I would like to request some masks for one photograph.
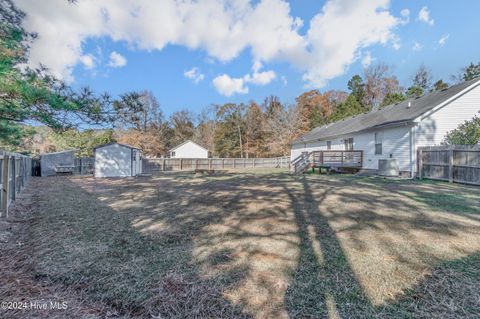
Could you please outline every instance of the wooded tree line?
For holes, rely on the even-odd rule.
[[[400,102],[408,98],[420,96],[428,92],[447,88],[449,84],[441,80],[434,81],[431,71],[422,64],[412,76],[411,82],[407,89],[401,86],[391,67],[381,62],[365,69],[362,74],[354,75],[347,83],[347,91],[332,90],[325,92],[310,90],[298,96],[293,103],[282,103],[278,97],[270,96],[260,102],[236,103],[210,106],[198,114],[183,109],[165,117],[157,98],[149,91],[126,93],[114,99],[108,94],[97,95],[88,88],[76,90],[49,75],[48,70],[42,69],[35,70],[15,67],[25,62],[28,56],[29,43],[35,39],[36,35],[25,31],[20,25],[24,15],[9,1],[3,1],[0,5],[0,111],[0,147],[27,153],[40,153],[75,148],[84,156],[90,156],[94,146],[114,141],[133,145],[142,149],[147,156],[164,156],[170,148],[190,139],[209,149],[215,157],[265,157],[285,155],[289,153],[291,142],[306,132],[318,126]],[[480,76],[480,63],[472,63],[451,79],[455,83],[469,80]],[[94,125],[111,129],[85,129]]]

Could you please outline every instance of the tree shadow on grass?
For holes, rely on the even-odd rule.
[[[63,194],[57,197],[46,194],[39,203],[38,215],[31,228],[32,248],[35,260],[35,271],[38,276],[73,287],[95,300],[104,302],[118,309],[120,315],[131,317],[144,317],[159,316],[167,318],[248,318],[239,305],[234,305],[222,296],[223,285],[229,284],[203,278],[199,275],[198,270],[191,261],[191,244],[187,238],[168,236],[159,241],[151,241],[132,226],[132,220],[110,207],[67,179],[61,179],[52,187],[48,187],[48,191]],[[244,271],[238,267],[230,270],[226,277],[240,280]]]
[[[300,255],[297,268],[292,276],[292,282],[287,291],[285,298],[285,305],[291,318],[301,317],[306,318],[327,318],[331,317],[350,318],[362,318],[372,314],[373,308],[349,265],[346,257],[334,231],[330,226],[328,220],[319,210],[323,200],[329,195],[329,189],[325,190],[320,196],[315,198],[307,181],[302,179],[303,191],[295,194],[286,187],[285,191],[290,198],[299,229],[300,243]]]
[[[351,233],[350,239],[357,243],[357,249],[362,250],[364,242],[355,234],[368,229],[377,230],[379,221],[387,225],[392,232],[405,232],[407,236],[412,231],[432,232],[455,238],[457,232],[461,231],[478,235],[478,230],[452,221],[448,222],[433,220],[423,214],[417,214],[415,218],[407,218],[403,216],[379,216],[374,209],[383,199],[376,199],[370,195],[360,194],[349,199],[364,202],[367,209],[335,215],[328,206],[322,207],[326,198],[336,191],[333,187],[319,192],[312,192],[311,185],[304,177],[302,181],[302,189],[295,192],[288,188],[284,189],[292,201],[292,206],[299,229],[300,245],[300,258],[285,297],[285,303],[290,317],[315,318],[428,318],[437,317],[452,318],[461,317],[476,318],[480,310],[480,293],[477,288],[480,284],[480,255],[476,254],[451,262],[445,262],[433,270],[433,275],[427,277],[412,288],[381,305],[375,305],[369,298],[352,268],[338,239],[338,232],[347,231]],[[401,250],[397,250],[386,241],[383,249],[393,255],[402,264],[412,263],[412,267],[417,266]],[[352,226],[335,231],[329,224],[338,220],[350,220]],[[418,251],[418,256],[429,262],[434,258],[418,246],[413,248]],[[468,298],[461,297],[466,293],[470,294]]]
[[[366,177],[368,178],[352,179],[351,182],[361,186],[368,186],[382,189],[386,188],[393,193],[399,194],[419,203],[426,205],[436,211],[446,211],[450,213],[466,216],[471,219],[480,220],[480,187],[460,184],[451,184],[443,181],[425,180],[420,181],[416,180],[392,180],[376,177]]]
[[[54,189],[48,189],[48,209],[38,221],[42,225],[35,232],[46,230],[46,234],[36,233],[34,237],[39,240],[33,249],[38,249],[40,273],[87,291],[94,296],[116,306],[129,315],[162,314],[166,317],[242,317],[247,312],[257,317],[323,318],[333,316],[345,318],[406,317],[415,312],[411,309],[404,313],[399,311],[404,305],[398,296],[384,306],[377,306],[372,303],[348,258],[339,236],[345,236],[359,252],[369,245],[364,232],[384,231],[408,236],[416,231],[453,238],[460,232],[472,234],[473,228],[454,221],[448,223],[417,212],[418,208],[414,202],[397,197],[393,200],[385,197],[380,187],[365,187],[351,193],[345,181],[333,177],[320,179],[291,176],[287,174],[253,175],[228,174],[220,176],[163,178],[101,181],[84,180],[84,189],[68,180]],[[395,243],[387,239],[378,243],[382,251],[394,256],[399,264],[417,266]],[[413,240],[410,244],[416,255],[427,259],[435,256]],[[349,210],[332,207],[332,199],[338,197],[338,205],[357,203],[362,208]],[[403,213],[386,215],[379,212],[387,208]],[[50,241],[61,244],[56,253]],[[63,194],[58,199],[52,193]],[[430,297],[422,296],[427,304]],[[41,239],[41,235],[48,235],[46,240]]]

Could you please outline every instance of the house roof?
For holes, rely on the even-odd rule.
[[[322,140],[386,126],[392,126],[406,124],[412,124],[415,119],[432,110],[436,107],[449,102],[480,84],[479,78],[452,86],[447,89],[436,91],[418,98],[408,99],[400,103],[389,105],[383,108],[354,116],[316,128],[297,139],[291,144],[296,144],[314,141],[315,140]]]
[[[101,145],[94,147],[94,150],[108,146],[115,144],[119,144],[118,145],[133,149],[141,150],[141,149],[130,145],[116,142],[113,142],[109,143]]]
[[[204,147],[190,140],[186,140],[186,141],[176,146],[169,150],[169,152],[173,151],[186,144],[189,143],[189,142],[194,144],[198,146],[207,151],[209,150]]]

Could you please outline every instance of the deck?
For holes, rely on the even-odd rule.
[[[360,169],[363,165],[363,151],[359,150],[343,151],[333,151],[330,150],[326,151],[319,151],[305,152],[292,161],[292,168],[294,173],[299,173],[303,172],[309,168],[325,168],[330,169],[334,168],[336,169],[341,168]]]
[[[363,160],[363,151],[312,151],[310,157],[310,162],[312,166],[333,167],[362,168]]]

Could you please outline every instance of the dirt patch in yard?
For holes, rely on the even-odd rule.
[[[149,177],[117,179],[69,178],[36,179],[33,193],[37,198],[32,208],[36,218],[28,220],[26,243],[30,253],[28,275],[49,287],[63,287],[78,299],[86,298],[99,305],[97,309],[127,317],[144,317],[157,316],[173,318],[199,317],[232,318],[244,317],[267,318],[307,317],[322,318],[393,318],[441,316],[445,318],[480,316],[479,274],[480,230],[480,189],[443,183],[400,181],[339,175],[319,176],[292,176],[287,173],[266,171],[261,173],[223,173],[200,176],[188,173],[169,174]]]

